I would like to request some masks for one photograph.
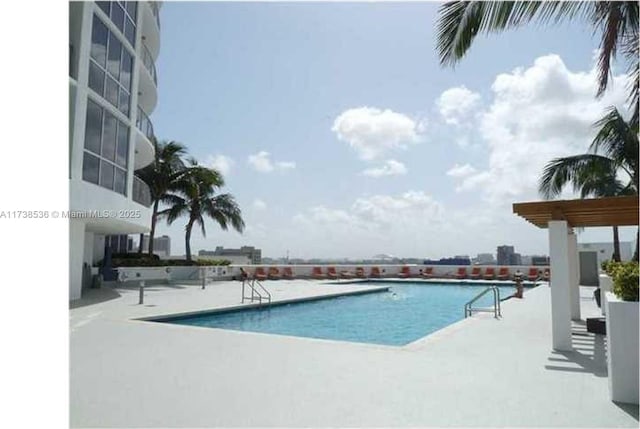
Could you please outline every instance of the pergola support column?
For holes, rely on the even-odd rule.
[[[571,329],[571,296],[570,292],[571,280],[570,260],[569,253],[570,248],[569,243],[569,233],[567,222],[563,220],[552,220],[548,222],[550,251],[551,273],[551,283],[552,341],[552,346],[554,350],[563,351],[569,351],[573,350],[572,346]]]
[[[574,232],[570,232],[568,236],[568,244],[570,276],[570,288],[571,310],[571,320],[581,320],[580,301],[579,276],[579,266],[577,246],[577,236]]]

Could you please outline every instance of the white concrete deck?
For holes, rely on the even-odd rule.
[[[240,289],[239,282],[224,282],[201,289],[197,286],[148,286],[145,305],[137,306],[137,289],[102,291],[70,311],[70,418],[72,427],[216,427],[267,426],[290,427],[450,426],[513,427],[638,427],[638,407],[612,403],[608,398],[604,337],[588,334],[583,323],[573,324],[575,352],[552,352],[549,287],[543,286],[525,292],[525,299],[504,301],[501,321],[479,314],[404,347],[395,347],[320,340],[139,321],[134,318],[239,305]],[[297,280],[265,283],[275,301],[364,288],[358,284],[324,285],[320,282]],[[590,288],[582,287],[582,318],[597,314]]]

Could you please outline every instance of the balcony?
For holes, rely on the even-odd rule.
[[[154,137],[153,125],[148,117],[139,105],[137,111],[135,147],[134,169],[137,170],[144,167],[153,162],[155,154]]]
[[[161,2],[157,1],[149,1],[149,4],[151,8],[152,13],[156,21],[159,30],[161,28],[160,23],[159,13],[160,5]]]
[[[159,2],[148,1],[142,3],[140,11],[142,15],[142,17],[140,28],[142,41],[146,46],[154,59],[158,58],[160,47],[160,30],[159,9],[160,7]]]
[[[153,142],[155,136],[153,129],[153,125],[150,119],[140,107],[139,105],[137,111],[137,116],[136,125],[139,130],[145,135],[150,142]]]
[[[147,184],[138,177],[134,176],[133,181],[132,200],[146,207],[150,207],[152,202],[150,190]]]
[[[141,54],[142,61],[146,69],[149,73],[152,78],[155,85],[157,86],[157,76],[156,72],[155,63],[153,57],[146,46],[146,45],[142,44],[142,56]]]

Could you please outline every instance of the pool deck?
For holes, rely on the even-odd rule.
[[[525,291],[525,299],[504,301],[500,321],[480,313],[403,347],[362,344],[148,322],[134,319],[223,308],[240,305],[239,282],[218,282],[202,290],[196,285],[163,285],[146,287],[145,304],[139,306],[137,288],[96,290],[70,309],[70,419],[72,427],[313,427],[430,427],[638,427],[638,407],[609,401],[604,337],[587,333],[583,322],[573,322],[575,352],[554,352],[551,348],[550,289],[545,285]],[[327,285],[315,280],[264,281],[276,301],[363,290],[372,287],[355,283]],[[581,287],[582,318],[596,316],[598,311],[591,297],[593,288]]]

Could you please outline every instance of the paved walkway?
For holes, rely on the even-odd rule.
[[[574,353],[558,353],[551,350],[550,299],[547,285],[526,292],[523,300],[509,300],[503,304],[503,319],[495,320],[483,314],[460,322],[404,347],[395,347],[320,340],[138,321],[133,318],[239,305],[239,282],[220,282],[203,291],[197,286],[149,286],[144,306],[137,305],[137,290],[100,291],[70,311],[70,387],[71,423],[73,427],[239,427],[246,426],[311,427],[429,426],[536,427],[638,427],[638,407],[617,405],[609,400],[603,337],[589,334],[581,322],[574,325]],[[276,300],[280,300],[363,289],[357,284],[328,285],[312,281],[265,282]],[[582,318],[597,311],[591,297],[592,288],[582,287]]]

